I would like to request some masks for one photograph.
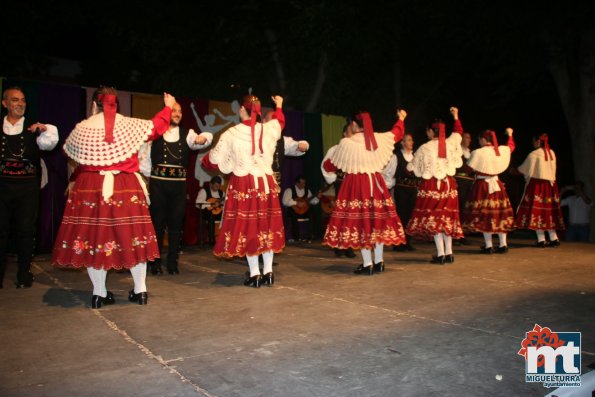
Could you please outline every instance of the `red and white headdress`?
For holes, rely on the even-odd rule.
[[[366,150],[371,151],[375,151],[378,147],[374,134],[374,131],[371,118],[369,112],[362,112],[355,116],[356,120],[361,121],[363,125],[365,142]]]

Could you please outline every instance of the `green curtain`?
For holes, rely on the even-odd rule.
[[[323,153],[327,152],[329,148],[338,143],[343,136],[342,134],[343,128],[346,123],[345,117],[333,115],[321,115],[322,125],[322,139]]]

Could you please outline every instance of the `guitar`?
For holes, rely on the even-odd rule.
[[[334,209],[336,201],[336,197],[334,196],[322,195],[320,199],[321,207],[321,208],[325,214],[330,215],[331,215]]]
[[[302,197],[300,197],[293,199],[296,201],[296,205],[293,205],[292,208],[295,213],[299,215],[302,215],[306,213],[309,209],[309,200],[306,200],[308,199]]]
[[[223,209],[222,201],[218,198],[213,197],[206,200],[208,203],[212,203],[209,207],[205,208],[208,209],[212,214],[213,215],[217,215],[221,213]]]

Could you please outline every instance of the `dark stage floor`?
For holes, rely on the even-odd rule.
[[[441,396],[540,396],[552,391],[537,383],[525,383],[525,360],[517,354],[524,336],[536,323],[560,332],[582,331],[582,371],[584,375],[595,360],[595,245],[563,243],[559,248],[536,249],[532,241],[511,237],[508,255],[479,255],[479,239],[472,239],[472,245],[455,247],[456,262],[445,267],[427,263],[434,246],[418,243],[416,252],[385,252],[386,272],[370,276],[358,276],[351,273],[361,260],[338,258],[315,242],[306,246],[291,246],[275,259],[276,285],[255,289],[241,285],[246,265],[240,260],[228,262],[216,260],[210,250],[187,246],[181,258],[181,275],[148,276],[149,304],[142,307],[125,299],[133,281],[128,273],[110,273],[107,286],[116,296],[117,304],[97,310],[90,310],[91,284],[85,271],[68,271],[51,268],[48,256],[37,256],[33,268],[37,281],[31,289],[18,290],[12,286],[16,265],[12,257],[0,297],[0,396]]]

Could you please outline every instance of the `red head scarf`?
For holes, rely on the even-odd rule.
[[[366,150],[371,151],[375,151],[378,147],[375,139],[373,126],[369,112],[362,112],[356,115],[356,119],[362,122],[363,125]]]
[[[252,142],[252,155],[256,154],[255,153],[255,125],[257,121],[257,116],[262,116],[261,104],[259,100],[256,96],[250,94],[245,96],[242,101],[242,106],[249,112],[251,117],[250,121]],[[259,149],[262,154],[263,151],[262,145],[263,133],[263,128],[261,124],[261,132],[259,140]]]
[[[117,102],[116,95],[110,94],[98,94],[98,102],[103,104],[103,109],[104,118],[105,134],[105,141],[109,143],[113,143],[113,131],[115,123],[115,119],[117,110]]]
[[[445,133],[445,124],[441,122],[434,122],[431,127],[434,131],[438,131],[438,157],[441,158],[446,158],[446,145],[445,138],[446,140]]]
[[[547,161],[552,157],[550,151],[550,147],[548,141],[549,140],[548,135],[544,133],[539,136],[539,140],[540,140],[542,145],[541,146],[544,151],[545,155],[545,161]]]
[[[500,156],[496,134],[493,130],[490,130],[489,132],[491,136],[492,140],[492,142],[496,156]]]

